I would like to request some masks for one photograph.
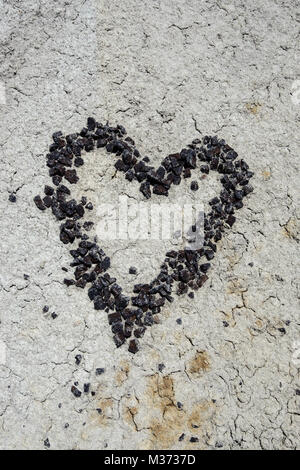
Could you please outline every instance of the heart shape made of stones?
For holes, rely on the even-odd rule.
[[[143,158],[135,146],[134,140],[127,136],[125,128],[120,125],[113,127],[96,122],[94,118],[89,117],[86,126],[81,131],[64,136],[61,131],[55,132],[46,159],[53,185],[45,185],[43,198],[39,194],[33,198],[38,209],[43,210],[50,208],[58,221],[63,221],[60,226],[60,240],[65,244],[73,244],[78,241],[76,249],[69,250],[73,260],[70,265],[75,268],[74,279],[64,279],[65,284],[84,288],[89,284],[88,295],[96,310],[105,310],[112,330],[115,344],[119,347],[128,340],[130,353],[136,353],[139,349],[139,340],[144,334],[147,326],[152,326],[165,303],[173,301],[172,293],[176,284],[178,295],[188,293],[193,298],[193,290],[199,289],[208,278],[209,262],[215,255],[218,241],[222,238],[225,229],[230,229],[236,220],[234,214],[236,210],[243,207],[242,199],[254,190],[248,182],[253,175],[244,159],[237,159],[238,154],[221,138],[206,136],[202,139],[196,139],[180,152],[166,156],[157,169],[149,165],[148,157]],[[147,200],[154,194],[167,196],[171,185],[180,185],[182,178],[191,178],[191,172],[196,169],[199,161],[201,174],[206,175],[212,170],[219,173],[222,187],[220,194],[209,201],[210,212],[204,214],[204,237],[203,246],[195,250],[188,249],[174,250],[167,252],[159,273],[153,281],[149,283],[135,285],[133,291],[134,295],[130,297],[125,296],[114,278],[109,275],[110,259],[100,247],[95,239],[91,240],[87,233],[93,223],[89,221],[82,224],[78,221],[84,216],[85,212],[93,209],[92,204],[83,197],[78,201],[71,197],[71,191],[67,184],[73,185],[79,182],[77,171],[84,163],[83,154],[96,148],[105,148],[107,152],[119,157],[115,164],[116,171],[124,172],[128,182],[136,181],[140,183],[140,190]],[[197,182],[192,181],[191,190],[198,190]]]

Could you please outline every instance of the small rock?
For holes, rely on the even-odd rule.
[[[16,202],[16,198],[15,194],[10,194],[8,199],[9,199],[10,202],[15,203]]]

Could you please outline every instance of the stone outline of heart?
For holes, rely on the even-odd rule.
[[[96,310],[105,310],[114,335],[113,339],[118,348],[133,334],[135,338],[130,340],[129,351],[135,354],[139,349],[139,339],[144,335],[147,326],[154,324],[154,316],[160,312],[166,301],[172,302],[172,284],[178,282],[177,295],[187,293],[189,287],[193,290],[200,288],[208,278],[206,274],[211,263],[204,263],[199,266],[198,260],[205,256],[209,262],[216,252],[216,243],[221,239],[224,229],[233,225],[235,221],[234,210],[243,207],[242,198],[254,190],[248,183],[253,174],[244,160],[236,160],[238,155],[225,141],[216,137],[205,136],[202,140],[196,139],[179,153],[168,155],[161,163],[157,170],[147,165],[149,161],[148,157],[142,158],[133,141],[127,134],[125,128],[120,125],[113,127],[96,122],[94,118],[88,118],[87,127],[76,133],[64,136],[60,130],[52,135],[54,143],[50,145],[46,158],[53,184],[57,187],[56,195],[53,187],[46,185],[44,189],[45,195],[42,199],[39,195],[34,197],[35,204],[41,211],[51,207],[53,213],[58,220],[68,219],[60,226],[60,238],[63,243],[72,243],[77,239],[81,240],[76,250],[69,250],[74,260],[69,266],[75,267],[75,279],[64,279],[66,285],[74,284],[82,288],[91,283],[88,294]],[[96,242],[89,241],[89,236],[81,230],[87,231],[92,221],[82,228],[78,221],[84,216],[85,208],[92,210],[92,205],[83,197],[79,203],[73,199],[66,201],[67,195],[71,195],[70,189],[61,182],[63,177],[71,184],[76,184],[79,180],[75,169],[71,169],[74,160],[75,167],[83,166],[82,151],[93,151],[96,143],[98,148],[105,147],[107,152],[122,156],[115,164],[116,170],[125,172],[127,181],[136,180],[141,183],[140,190],[147,200],[151,197],[151,186],[154,194],[168,196],[168,191],[172,184],[180,185],[182,172],[185,179],[191,177],[191,170],[196,169],[198,159],[204,163],[200,169],[204,175],[214,170],[223,175],[221,179],[222,189],[219,197],[215,197],[210,201],[211,211],[204,216],[204,246],[197,250],[173,250],[167,253],[159,275],[149,284],[141,284],[134,286],[133,292],[138,295],[129,298],[122,295],[122,289],[107,272],[110,266],[110,260]],[[95,268],[87,272],[95,264]],[[174,272],[169,274],[169,268]]]

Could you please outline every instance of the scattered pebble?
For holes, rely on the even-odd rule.
[[[183,441],[185,437],[185,434],[183,434],[185,433],[181,434],[178,440],[181,441]]]
[[[15,194],[10,194],[8,199],[9,199],[10,202],[15,203],[16,202],[16,198]]]
[[[162,372],[165,367],[165,364],[161,363],[159,365],[158,363],[158,368],[159,372]]]
[[[76,386],[73,385],[71,388],[71,391],[76,398],[80,397],[81,395],[81,391],[78,390]]]
[[[79,354],[75,356],[75,363],[76,365],[80,365],[82,359],[82,355]]]
[[[190,440],[191,443],[194,443],[199,442],[199,439],[196,437],[191,437]]]
[[[43,308],[43,312],[46,313],[49,311],[49,306],[45,305]]]
[[[199,185],[198,185],[197,181],[192,181],[190,187],[192,191],[197,191],[199,189]]]
[[[97,368],[96,370],[96,374],[97,376],[102,374],[106,371],[105,370],[104,368]]]
[[[48,438],[47,437],[44,441],[44,446],[48,448],[50,448],[50,443]]]
[[[130,267],[129,270],[129,274],[137,274],[137,269],[134,267]]]

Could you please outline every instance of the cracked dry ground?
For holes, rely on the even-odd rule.
[[[297,77],[299,72],[298,2],[291,0],[244,2],[188,1],[154,2],[91,0],[58,1],[51,3],[44,0],[2,0],[0,80],[7,99],[0,104],[1,188],[1,282],[0,447],[4,449],[173,449],[296,449],[299,445],[299,234],[299,179],[297,146],[300,109]],[[100,120],[123,124],[145,156],[149,155],[154,165],[198,136],[217,134],[228,142],[254,170],[253,189],[232,230],[222,240],[207,283],[195,294],[195,298],[179,297],[161,313],[161,323],[147,330],[139,353],[133,356],[124,348],[115,349],[106,316],[94,310],[84,290],[64,286],[62,266],[70,265],[69,249],[59,242],[57,221],[47,213],[37,212],[32,199],[48,181],[44,158],[53,131],[71,132],[83,126],[89,114]],[[106,243],[105,250],[110,254],[114,273],[129,292],[134,282],[151,279],[159,266],[164,248],[138,243]],[[118,194],[127,194],[135,201],[141,198],[135,184],[128,185],[122,175],[115,176],[109,157],[102,151],[90,154],[77,189],[94,203],[118,200]],[[204,202],[214,195],[218,182],[211,178],[199,182],[200,189],[195,196]],[[171,190],[169,199],[193,198],[183,185]],[[133,282],[127,271],[132,264],[139,270]],[[75,381],[83,394],[77,398],[70,391]],[[89,393],[83,393],[83,383],[91,383]],[[16,194],[16,203],[8,200],[10,193]],[[97,367],[106,369],[100,374],[96,374]]]

